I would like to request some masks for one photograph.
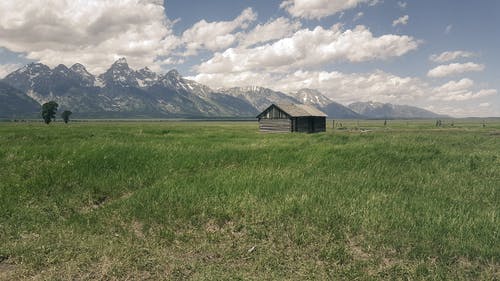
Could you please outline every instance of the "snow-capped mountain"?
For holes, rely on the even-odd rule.
[[[131,69],[128,64],[125,58],[121,58],[113,63],[109,69],[104,73],[97,77],[103,82],[104,86],[109,87],[131,87],[138,88],[139,84],[136,78],[136,72]]]
[[[246,102],[223,93],[216,92],[206,86],[184,78],[175,69],[163,75],[155,73],[148,68],[144,68],[137,71],[130,68],[125,58],[121,58],[111,65],[107,71],[96,77],[91,74],[80,64],[75,64],[69,68],[61,64],[53,69],[40,63],[30,64],[5,76],[4,82],[20,90],[40,104],[52,100],[58,102],[61,109],[69,109],[81,116],[122,116],[151,117],[238,116],[253,116],[258,112],[253,106]]]
[[[388,103],[370,102],[356,102],[349,105],[348,107],[357,113],[366,117],[366,118],[381,119],[400,119],[423,118],[442,118],[447,116],[437,114],[427,110],[413,106],[392,104]]]
[[[334,102],[319,91],[315,89],[304,88],[295,93],[290,94],[294,97],[301,103],[311,105],[316,107],[326,113],[329,118],[350,119],[355,119],[364,117],[339,103]]]
[[[319,91],[314,89],[310,89],[304,88],[295,93],[290,94],[296,98],[299,102],[304,104],[311,105],[321,108],[325,107],[333,101],[324,95]]]
[[[247,101],[260,111],[265,110],[271,103],[300,103],[314,106],[327,114],[331,118],[336,118],[351,119],[362,118],[361,115],[338,103],[332,101],[317,90],[309,89],[302,89],[296,93],[286,94],[282,92],[278,92],[267,88],[252,86],[254,87],[238,87],[220,90],[233,96]]]
[[[70,67],[70,69],[73,73],[74,77],[79,80],[81,85],[87,87],[95,86],[96,80],[96,79],[93,75],[89,73],[83,65],[79,63],[76,63]]]
[[[281,92],[275,91],[267,88],[255,86],[250,86],[248,87],[236,87],[225,89],[220,89],[220,93],[221,92],[246,101],[259,111],[263,110],[273,103],[300,103],[296,98]]]
[[[146,67],[139,70],[135,72],[135,78],[139,87],[148,87],[154,84],[158,79],[158,75],[147,67]]]

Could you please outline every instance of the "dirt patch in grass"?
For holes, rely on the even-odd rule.
[[[8,256],[0,255],[0,280],[14,280],[15,275],[16,265],[9,262],[9,258]]]
[[[355,237],[353,237],[349,239],[348,238],[348,243],[347,243],[350,250],[352,256],[354,260],[362,261],[366,261],[370,259],[371,258],[370,254],[365,251],[361,245],[361,242],[363,238],[359,236]]]
[[[138,221],[133,221],[131,227],[134,233],[137,238],[144,239],[145,237],[145,236],[143,232],[143,223],[142,223]]]

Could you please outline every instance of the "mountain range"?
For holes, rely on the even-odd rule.
[[[416,107],[368,102],[357,102],[347,106],[334,102],[315,89],[302,89],[295,93],[285,93],[261,87],[238,87],[214,90],[204,85],[183,77],[174,69],[165,74],[158,74],[146,67],[139,70],[130,68],[125,58],[121,58],[112,64],[107,71],[97,76],[91,75],[82,64],[77,63],[68,68],[62,64],[52,69],[42,63],[31,63],[7,75],[0,83],[0,118],[33,117],[37,116],[40,109],[40,104],[53,100],[60,105],[59,110],[71,110],[75,117],[86,118],[167,118],[234,117],[253,117],[272,103],[301,103],[315,106],[326,113],[331,118],[347,118],[351,119],[366,118],[435,118],[443,116]]]

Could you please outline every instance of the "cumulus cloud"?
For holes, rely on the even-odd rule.
[[[470,102],[466,104],[460,103],[447,102],[447,104],[436,106],[432,105],[425,107],[427,109],[437,113],[442,114],[448,115],[456,117],[489,117],[498,116],[498,109],[492,106],[490,107],[481,107],[476,103]]]
[[[467,63],[453,63],[446,65],[441,65],[434,68],[430,70],[427,74],[428,77],[437,78],[455,75],[468,72],[479,72],[484,70],[485,66],[481,64],[472,63],[471,61]]]
[[[471,79],[465,78],[458,81],[450,81],[438,87],[433,90],[433,94],[430,98],[430,100],[453,101],[464,101],[486,97],[498,94],[496,89],[482,89],[478,91],[473,91],[474,82]]]
[[[447,51],[440,54],[434,54],[429,57],[431,61],[439,63],[443,63],[455,60],[461,58],[469,58],[474,57],[477,55],[475,53],[466,51],[462,51],[458,50],[460,51]]]
[[[256,26],[249,32],[243,35],[240,41],[240,46],[250,46],[259,43],[263,43],[279,39],[290,36],[296,31],[301,28],[301,23],[298,21],[292,21],[284,17],[280,17],[276,19],[263,24],[259,24]]]
[[[5,76],[18,69],[23,66],[20,64],[0,64],[0,79],[4,78]]]
[[[405,9],[407,6],[407,2],[398,1],[397,3],[398,5],[401,9]]]
[[[0,47],[4,47],[14,52],[25,53],[27,58],[53,66],[60,63],[71,64],[75,62],[81,62],[88,66],[91,71],[102,71],[118,57],[126,56],[129,62],[134,66],[154,65],[157,56],[166,56],[179,44],[179,40],[174,36],[171,27],[172,23],[165,17],[163,2],[156,0],[124,0],[120,1],[106,0],[71,1],[62,0],[44,1],[29,1],[8,0],[0,2]]]
[[[216,51],[228,48],[230,46],[235,43],[238,38],[238,34],[234,34],[233,32],[238,29],[247,29],[250,23],[256,20],[257,15],[251,8],[247,8],[237,17],[231,21],[209,22],[202,20],[196,23],[182,34],[182,41],[186,47],[186,51],[183,55],[196,55],[198,50],[205,49],[212,51]]]
[[[394,27],[398,25],[404,25],[408,24],[409,18],[408,14],[403,16],[393,21],[392,26]]]
[[[194,68],[199,72],[208,73],[217,73],[240,72],[251,70],[284,71],[300,68],[318,66],[336,61],[343,61],[358,62],[385,59],[403,55],[410,51],[417,49],[419,42],[410,36],[386,35],[375,37],[365,26],[358,26],[352,30],[344,30],[338,24],[329,29],[325,29],[319,26],[312,30],[308,29],[301,29],[291,36],[270,44],[249,48],[231,48],[221,53],[217,53],[209,60]]]
[[[308,19],[320,19],[324,17],[336,14],[346,10],[352,9],[356,7],[360,4],[367,3],[370,5],[374,5],[378,3],[378,0],[337,0],[333,1],[329,0],[286,0],[281,3],[280,7],[285,10],[294,17],[298,17]]]

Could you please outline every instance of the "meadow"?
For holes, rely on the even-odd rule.
[[[343,128],[332,129],[330,120],[327,132],[318,134],[259,134],[257,122],[96,122],[52,123],[0,123],[0,280],[442,280],[499,280],[500,274],[500,120],[491,119],[484,127],[481,120],[458,120],[445,122],[443,127],[435,128],[435,120],[387,121],[342,121]]]

